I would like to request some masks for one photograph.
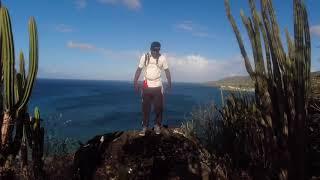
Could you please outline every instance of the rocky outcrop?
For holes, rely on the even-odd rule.
[[[147,131],[146,136],[142,137],[138,135],[138,132],[133,131],[123,132],[119,132],[97,136],[92,139],[78,149],[74,157],[73,179],[210,179],[210,165],[209,163],[210,155],[196,140],[187,138],[173,129],[167,129],[163,128],[161,134],[157,135],[152,131]]]

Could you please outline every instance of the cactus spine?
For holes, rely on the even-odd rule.
[[[246,28],[252,48],[255,68],[252,69],[248,56],[244,47],[243,41],[230,9],[229,0],[225,0],[226,13],[236,36],[245,64],[248,73],[255,83],[256,103],[266,126],[264,131],[266,148],[269,161],[273,162],[274,168],[278,170],[279,178],[286,178],[282,174],[288,174],[289,179],[304,179],[304,147],[305,126],[307,114],[308,100],[310,93],[310,73],[311,51],[310,36],[307,13],[304,5],[301,0],[293,0],[294,8],[294,41],[291,39],[288,30],[286,33],[288,52],[286,53],[281,41],[280,32],[271,0],[261,0],[261,15],[257,12],[254,0],[249,0],[252,17],[246,17],[242,11],[240,13],[242,21]],[[278,157],[273,155],[279,149],[282,154]],[[262,44],[264,44],[264,51],[262,51]],[[265,70],[264,62],[267,66]]]

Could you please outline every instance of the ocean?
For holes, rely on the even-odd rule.
[[[46,128],[46,133],[54,133],[60,137],[65,138],[70,138],[85,141],[96,135],[121,130],[131,130],[140,129],[142,120],[141,103],[141,95],[133,90],[133,83],[128,81],[106,81],[84,80],[37,79],[28,107],[31,114],[33,114],[33,109],[37,106],[40,108],[42,123]],[[220,90],[216,88],[205,86],[201,84],[185,83],[173,83],[171,92],[165,95],[165,103],[163,120],[163,124],[167,124],[170,126],[178,126],[183,122],[187,120],[192,110],[202,105],[215,102],[219,105],[221,101]],[[154,124],[154,117],[151,116],[149,123],[150,127]]]

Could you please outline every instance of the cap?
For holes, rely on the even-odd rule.
[[[159,47],[160,49],[161,45],[160,42],[155,41],[151,43],[151,48]]]

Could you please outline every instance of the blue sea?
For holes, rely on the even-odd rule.
[[[140,129],[142,120],[141,103],[141,95],[134,91],[132,82],[127,81],[105,81],[83,80],[37,79],[29,104],[29,111],[32,115],[36,105],[40,108],[42,123],[46,128],[46,132],[53,132],[64,138],[71,138],[83,141],[87,140],[98,134],[106,133],[119,130],[129,130]],[[167,124],[170,126],[178,126],[190,117],[190,113],[193,109],[205,104],[214,102],[218,104],[221,103],[220,90],[213,87],[205,86],[201,84],[183,83],[173,83],[171,92],[165,95],[165,104],[163,120],[163,124]],[[154,121],[153,115],[150,120],[150,126],[152,126]]]

